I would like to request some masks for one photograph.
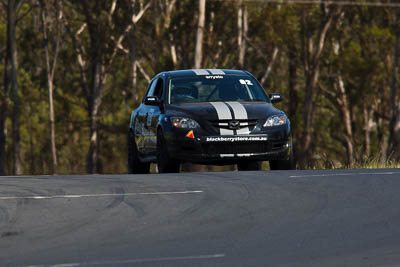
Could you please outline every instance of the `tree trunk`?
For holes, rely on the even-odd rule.
[[[104,71],[104,66],[100,62],[100,60],[97,55],[92,59],[93,66],[92,71],[91,94],[89,100],[89,112],[90,134],[90,142],[88,154],[87,168],[87,172],[91,174],[98,173],[99,171],[99,149],[98,126],[99,114],[101,102],[101,93]]]
[[[173,65],[175,69],[178,67],[178,60],[177,56],[176,47],[174,43],[174,39],[172,34],[170,32],[169,36],[170,46],[170,52]]]
[[[238,5],[238,16],[237,20],[238,28],[238,52],[239,50],[238,62],[239,68],[244,68],[245,53],[246,49],[246,44],[248,28],[248,14],[247,5],[243,4],[243,0],[239,0]]]
[[[52,158],[51,173],[53,174],[57,173],[57,161],[56,146],[55,121],[53,97],[54,85],[54,77],[60,43],[60,31],[59,27],[62,14],[59,6],[57,6],[58,10],[56,14],[57,27],[56,42],[52,62],[50,58],[49,43],[47,32],[47,15],[46,15],[48,8],[42,0],[41,3],[42,30],[46,62],[47,82],[48,91],[49,111],[50,141],[51,139],[51,152]]]
[[[102,87],[105,75],[105,64],[104,59],[105,43],[106,41],[102,31],[101,25],[96,17],[93,18],[93,10],[97,7],[92,6],[93,9],[88,9],[87,2],[83,1],[85,12],[86,22],[88,26],[88,30],[90,39],[90,74],[91,79],[90,80],[89,91],[87,97],[90,133],[89,140],[89,147],[87,159],[87,172],[90,174],[99,173],[99,146],[98,125],[101,102],[102,102]]]
[[[54,114],[53,93],[53,82],[52,77],[48,77],[48,88],[49,108],[49,112],[50,132],[51,146],[52,162],[51,173],[53,174],[57,173],[57,157],[56,152],[55,131],[55,121]],[[47,50],[46,55],[48,52]]]
[[[263,86],[269,77],[272,70],[272,68],[276,60],[277,56],[279,52],[279,49],[276,45],[273,50],[271,58],[270,57],[269,62],[266,62],[267,66],[265,72],[263,76],[260,80],[260,82]]]
[[[388,123],[386,119],[384,119],[382,120],[381,131],[381,135],[379,139],[380,149],[380,162],[383,164],[385,164],[387,160],[388,146],[388,133],[387,135],[388,127]]]
[[[371,132],[370,119],[372,114],[370,113],[372,112],[367,109],[367,105],[364,101],[363,107],[363,111],[364,129],[363,127],[364,135],[364,158],[367,159],[369,158],[370,154],[370,145],[371,143],[370,138]]]
[[[392,150],[394,154],[396,161],[400,161],[400,105],[397,94],[398,84],[397,77],[399,73],[399,57],[400,35],[400,19],[398,14],[396,14],[396,22],[397,26],[396,38],[394,50],[394,56],[392,72],[391,95],[390,94],[391,105],[391,109],[390,132],[390,142]]]
[[[137,69],[135,47],[136,49],[135,42],[135,25],[132,25],[132,27],[129,32],[128,43],[129,41],[129,52],[130,68],[129,66],[130,73],[131,89],[136,103],[137,100],[138,102],[137,87]]]
[[[1,101],[0,114],[0,175],[5,175],[5,171],[6,151],[6,147],[7,129],[6,125],[7,115],[8,106],[7,103],[8,99],[8,95],[7,88],[5,88],[5,90],[1,93],[0,97]]]
[[[172,1],[167,0],[165,1],[164,14],[163,12],[164,20],[164,28],[165,32],[168,32],[168,41],[169,51],[173,65],[174,69],[178,68],[179,64],[175,42],[175,39],[171,30],[170,29],[172,12],[174,11],[176,3],[176,0],[172,0]]]
[[[12,124],[13,148],[13,174],[20,175],[21,173],[20,150],[20,142],[19,123],[20,107],[18,91],[17,76],[18,65],[17,60],[16,34],[17,14],[17,10],[20,0],[9,0],[7,4],[7,30],[6,53],[5,61],[4,82],[4,97],[2,97],[2,103],[0,121],[0,174],[4,175],[5,171],[6,141],[7,132],[6,125],[8,110],[8,103],[7,103],[9,95],[11,94],[11,99],[13,103]]]
[[[288,64],[289,72],[288,70],[289,76],[289,82],[288,80],[289,88],[289,118],[293,118],[296,116],[298,103],[299,101],[298,95],[297,80],[297,69],[296,50],[295,52],[296,48],[294,45],[289,48],[288,57]]]
[[[342,77],[339,74],[338,81],[339,97],[340,107],[345,128],[345,138],[346,146],[347,158],[347,162],[350,167],[353,166],[354,162],[354,140],[352,127],[351,122],[351,118],[350,109]]]
[[[13,165],[13,174],[18,175],[22,175],[20,153],[21,155],[20,148],[20,134],[19,130],[20,126],[20,103],[19,94],[17,86],[17,73],[16,71],[13,75],[13,82],[16,86],[13,88],[12,93],[13,110],[12,119],[12,123],[13,145],[13,160],[14,158]],[[17,67],[17,63],[16,61],[16,65]],[[16,55],[15,58],[16,60]]]
[[[289,102],[288,113],[291,124],[293,142],[294,146],[294,154],[295,162],[297,162],[297,152],[302,146],[296,141],[299,140],[298,135],[296,117],[298,106],[299,100],[297,82],[297,64],[298,64],[296,56],[296,52],[297,50],[295,44],[289,45],[288,58],[288,69],[289,79],[288,83],[289,85]]]
[[[136,58],[135,51],[136,47],[135,36],[135,25],[133,21],[131,23],[131,27],[128,34],[129,51],[130,69],[129,67],[130,73],[131,89],[136,103],[137,100],[138,102],[137,89],[137,73]],[[135,6],[136,0],[131,0],[130,3],[130,12],[132,15],[132,17],[134,17],[135,11]]]
[[[206,1],[207,0],[199,0],[199,13],[198,24],[196,41],[195,54],[195,59],[194,68],[201,68],[202,64],[203,52],[202,46],[203,48],[203,40],[205,21]]]
[[[389,137],[389,120],[387,119],[390,115],[389,112],[390,112],[389,108],[387,104],[389,100],[388,95],[388,93],[390,89],[385,87],[381,92],[379,96],[380,100],[379,99],[380,106],[377,110],[377,114],[380,114],[377,122],[378,126],[378,136],[380,157],[380,161],[382,164],[386,163],[387,159],[388,151],[389,143],[388,145]]]

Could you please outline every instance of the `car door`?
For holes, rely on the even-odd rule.
[[[146,138],[149,134],[149,129],[147,126],[147,117],[149,106],[145,105],[144,100],[147,96],[153,95],[154,93],[155,88],[157,79],[153,79],[150,83],[148,87],[147,91],[139,108],[134,126],[135,130],[135,139],[137,146],[138,150],[141,154],[145,154],[148,149],[146,146]]]
[[[149,106],[147,118],[148,129],[149,133],[147,143],[149,149],[148,152],[155,155],[157,146],[157,131],[158,121],[161,113],[160,106]],[[163,99],[164,91],[164,80],[161,76],[156,82],[155,90],[153,91],[153,95],[151,96],[155,96],[159,98],[157,99]]]

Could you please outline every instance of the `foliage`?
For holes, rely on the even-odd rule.
[[[63,22],[60,52],[55,73],[54,92],[58,165],[58,173],[84,173],[90,141],[89,109],[82,81],[82,71],[78,63],[77,48],[74,44],[73,36],[77,37],[85,49],[87,63],[84,70],[92,80],[90,72],[92,54],[89,27],[83,27],[84,22],[98,23],[100,40],[104,40],[102,62],[105,66],[116,50],[115,58],[105,73],[99,122],[99,133],[100,173],[126,173],[126,136],[130,114],[142,97],[147,87],[146,76],[153,77],[156,73],[166,70],[189,68],[193,67],[197,20],[197,0],[177,0],[169,14],[167,7],[173,0],[135,0],[136,14],[150,1],[151,5],[134,27],[135,58],[142,68],[137,70],[137,90],[133,92],[130,74],[129,42],[127,34],[120,45],[116,45],[117,37],[122,36],[131,19],[130,0],[116,1],[116,8],[110,20],[109,15],[112,1],[72,1],[63,1]],[[338,98],[342,97],[336,87],[339,76],[343,79],[353,133],[352,140],[356,167],[400,166],[393,158],[387,159],[393,152],[390,144],[386,146],[389,136],[389,124],[391,113],[390,98],[396,39],[395,10],[378,7],[349,7],[341,9],[341,15],[328,30],[319,71],[319,80],[314,99],[314,112],[312,138],[312,157],[309,162],[308,168],[340,168],[349,165],[346,155],[346,134]],[[304,126],[303,115],[305,102],[306,70],[302,48],[305,35],[316,36],[324,16],[320,5],[304,4],[264,3],[260,1],[245,1],[249,12],[248,19],[249,27],[244,68],[259,78],[263,76],[276,47],[279,52],[270,74],[263,85],[268,93],[281,92],[286,100],[277,106],[286,111],[293,107],[295,111],[291,118],[297,149],[301,149],[301,135]],[[51,172],[51,159],[45,60],[40,21],[40,6],[35,0],[24,3],[17,27],[18,61],[19,65],[18,79],[22,110],[20,127],[23,173],[46,174]],[[203,64],[204,68],[238,68],[237,25],[237,5],[231,1],[207,1]],[[7,26],[5,16],[0,16],[0,75],[4,76],[4,54]],[[289,86],[289,60],[296,60],[296,100],[291,98],[294,89]],[[7,140],[6,173],[12,174],[12,137],[9,133]],[[7,129],[10,134],[12,114],[8,114]],[[172,47],[176,49],[177,63],[171,55]],[[49,34],[49,42],[55,42],[56,34]],[[364,111],[371,115],[365,122]],[[214,170],[232,169],[232,166],[224,168],[218,167]],[[92,12],[85,17],[85,7]]]

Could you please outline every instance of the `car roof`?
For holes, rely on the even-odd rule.
[[[249,73],[245,71],[241,70],[223,69],[186,69],[184,70],[178,70],[162,72],[157,75],[164,75],[168,77],[183,77],[207,75],[249,75]]]

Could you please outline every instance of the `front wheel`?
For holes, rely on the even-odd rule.
[[[158,172],[161,173],[178,173],[180,169],[180,163],[177,161],[171,158],[168,152],[166,142],[162,131],[161,129],[157,131],[157,162]]]
[[[290,148],[290,154],[288,159],[286,160],[270,160],[269,162],[270,166],[270,170],[294,170],[295,168],[295,164],[294,159],[293,150],[294,149]]]
[[[150,163],[142,163],[139,158],[136,143],[132,131],[129,131],[128,136],[128,173],[131,174],[148,174],[150,171]]]
[[[250,161],[252,162],[247,162],[239,163],[237,164],[238,170],[239,171],[257,171],[261,169],[261,162],[257,161]]]

